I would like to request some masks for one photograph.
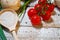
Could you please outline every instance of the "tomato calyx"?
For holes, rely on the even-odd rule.
[[[44,4],[48,1],[46,0],[39,0],[38,3],[40,4]]]
[[[51,15],[50,11],[44,11],[46,12],[45,15],[42,15],[43,20],[49,20],[51,16]]]
[[[41,11],[42,7],[42,5],[40,4],[36,4],[34,7],[38,12]]]

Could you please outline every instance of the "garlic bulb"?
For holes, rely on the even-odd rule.
[[[14,10],[18,10],[20,7],[20,0],[1,0],[1,4],[3,8],[9,8]]]
[[[56,5],[58,5],[56,6],[60,8],[60,0],[54,0]]]

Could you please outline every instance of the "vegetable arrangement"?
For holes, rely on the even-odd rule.
[[[25,10],[28,4],[30,3],[31,0],[26,0],[24,1],[24,5],[22,6],[20,5],[20,0],[13,0],[11,1],[11,0],[1,0],[1,3],[0,3],[0,9],[1,11],[0,11],[0,24],[1,24],[0,26],[2,27],[1,25],[3,25],[5,27],[10,30],[9,31],[11,31],[12,34],[12,33],[15,40],[19,40],[16,34],[16,32],[17,30],[16,30],[17,28],[15,28],[16,27],[17,23],[19,20],[16,17],[15,14],[17,15],[17,14],[19,14],[19,19]],[[1,21],[3,19],[5,21],[5,23],[7,23],[7,24],[5,24]],[[19,13],[16,13],[16,11],[18,11],[18,10],[20,11]],[[14,21],[15,21],[16,24],[12,24],[12,23],[14,23]],[[9,17],[7,17],[8,15],[10,15]],[[15,20],[13,20],[14,18],[16,18]],[[12,24],[13,26],[9,25]],[[14,17],[11,16],[13,15]],[[13,12],[12,14],[11,12]],[[3,14],[5,15],[3,16]],[[6,25],[8,25],[7,27]],[[20,7],[20,10],[19,10]],[[16,22],[17,19],[17,22]],[[11,11],[9,12],[9,11]],[[4,16],[6,16],[4,17]],[[9,24],[9,23],[11,23]],[[14,4],[13,4],[14,3]],[[20,10],[21,10],[21,11]],[[6,14],[7,13],[7,14]],[[11,14],[11,15],[10,14]],[[1,16],[2,16],[2,17]],[[17,16],[18,17],[18,16]],[[3,18],[2,17],[3,17]],[[7,19],[8,18],[8,19]],[[11,18],[12,18],[12,19]],[[10,19],[11,19],[11,20]],[[10,20],[10,21],[9,21]],[[12,20],[13,20],[13,21]],[[7,22],[8,22],[8,23]],[[14,26],[15,25],[15,26]],[[10,29],[11,28],[11,29]],[[6,40],[6,39],[5,40]]]
[[[37,2],[39,3],[35,5],[34,8],[29,9],[28,14],[29,18],[31,21],[32,25],[36,27],[40,27],[42,23],[42,19],[44,21],[49,21],[52,15],[53,10],[54,12],[54,8],[55,6],[54,5],[47,2],[47,0],[40,0]]]

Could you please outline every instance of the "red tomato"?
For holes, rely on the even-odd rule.
[[[51,12],[50,11],[46,11],[44,12],[46,13],[41,15],[43,20],[45,21],[50,19],[51,17]]]
[[[39,12],[42,10],[42,5],[40,4],[36,4],[34,8]]]
[[[55,6],[52,4],[51,4],[49,8],[50,11],[52,12],[53,11]]]
[[[31,21],[33,25],[40,25],[41,23],[41,17],[37,15],[35,15],[31,17]]]
[[[48,1],[46,0],[39,0],[38,3],[40,4],[44,4]]]
[[[46,4],[44,8],[45,11],[51,11],[51,13],[54,9],[54,5],[52,4]]]
[[[45,6],[44,5],[44,10],[47,11],[48,11],[50,6],[47,2]]]
[[[28,12],[28,16],[31,17],[34,15],[37,15],[38,12],[36,12],[38,11],[33,8],[31,8]]]

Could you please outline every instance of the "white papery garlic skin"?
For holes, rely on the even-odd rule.
[[[56,5],[58,5],[56,6],[60,8],[60,0],[54,0]]]
[[[18,10],[20,7],[20,0],[1,0],[1,4],[3,8],[10,8],[14,10]]]

